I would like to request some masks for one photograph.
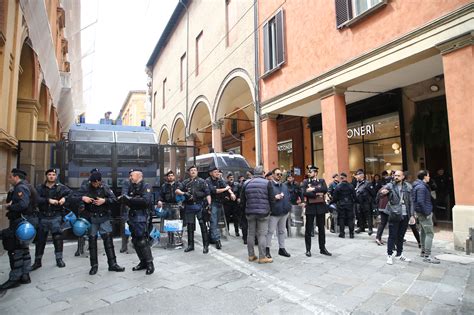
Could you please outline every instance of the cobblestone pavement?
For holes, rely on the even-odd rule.
[[[129,254],[118,254],[118,263],[126,267],[125,273],[108,272],[106,260],[100,245],[99,273],[94,276],[88,276],[89,260],[85,257],[74,257],[75,243],[65,244],[65,269],[55,267],[53,248],[48,245],[41,269],[31,273],[32,283],[9,291],[0,298],[0,314],[20,314],[34,312],[38,314],[63,313],[123,314],[148,313],[175,314],[191,313],[200,314],[308,314],[312,313],[327,314],[474,314],[474,258],[452,251],[448,241],[435,240],[433,252],[442,260],[440,265],[434,265],[423,263],[411,233],[407,233],[405,255],[413,259],[410,263],[395,261],[392,266],[386,264],[386,248],[375,244],[374,239],[366,235],[356,235],[356,239],[340,239],[334,234],[327,235],[327,247],[333,254],[332,258],[320,255],[314,238],[313,257],[307,258],[304,254],[304,239],[300,237],[288,238],[286,247],[292,258],[285,258],[277,255],[276,240],[273,241],[274,263],[262,265],[248,261],[246,250],[240,238],[230,236],[223,244],[223,249],[219,251],[212,247],[208,255],[202,255],[202,247],[198,246],[194,252],[186,253],[181,250],[153,248],[156,271],[152,276],[146,276],[144,272],[132,272],[131,268],[139,261],[132,249]],[[6,281],[9,267],[7,254],[0,257],[0,281]],[[116,240],[116,250],[121,243]]]

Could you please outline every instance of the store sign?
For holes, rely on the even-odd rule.
[[[277,147],[278,151],[286,151],[291,152],[292,150],[292,141],[286,141],[288,142],[279,143]]]
[[[374,124],[370,124],[368,125],[360,126],[355,128],[349,129],[347,131],[347,137],[350,138],[369,135],[375,133],[375,126]]]

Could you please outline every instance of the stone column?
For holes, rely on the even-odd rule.
[[[40,106],[39,100],[29,99],[17,99],[16,134],[16,138],[19,140],[37,140],[37,131],[38,113]],[[28,174],[28,178],[30,182],[34,182],[35,167],[36,163],[35,159],[36,153],[35,146],[31,144],[25,144],[22,146],[21,157],[21,166]]]
[[[265,171],[270,171],[278,166],[278,143],[277,120],[276,121],[277,115],[273,114],[265,114],[261,116],[262,147],[262,152],[263,164]]]
[[[186,137],[186,145],[194,148],[188,148],[187,151],[187,159],[194,157],[194,150],[196,135],[194,134],[190,134],[190,135]],[[197,155],[197,152],[196,153]]]
[[[344,89],[333,87],[322,92],[321,102],[323,137],[324,157],[324,174],[318,174],[322,177],[329,183],[331,179],[332,174],[336,173],[345,172],[349,175],[349,154],[347,132],[347,125],[346,106],[344,93]]]
[[[474,227],[474,196],[470,179],[473,167],[474,147],[473,137],[474,133],[474,112],[473,107],[474,91],[473,87],[474,77],[474,32],[472,31],[463,35],[438,45],[442,54],[445,82],[451,153],[455,200],[456,204],[453,209],[453,222],[454,244],[456,249],[465,249],[465,242],[470,227]]]
[[[216,121],[212,123],[212,146],[214,150],[214,152],[221,152],[223,151],[222,142],[222,131],[223,121],[222,119]]]

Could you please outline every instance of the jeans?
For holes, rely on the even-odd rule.
[[[395,244],[397,252],[396,256],[400,256],[403,251],[403,240],[408,227],[409,218],[405,215],[401,221],[389,221],[388,225],[389,227],[389,236],[387,244],[387,251],[388,255],[392,255]]]
[[[268,228],[268,232],[266,236],[266,247],[271,247],[271,243],[272,237],[275,232],[275,230],[277,231],[277,235],[279,246],[279,248],[285,248],[285,243],[286,225],[288,214],[284,214],[286,215],[278,216],[270,216],[269,221]]]
[[[421,248],[425,255],[431,255],[431,251],[434,234],[432,216],[432,214],[431,214],[427,216],[420,214],[418,214],[418,219],[421,229]]]
[[[255,236],[257,233],[258,241],[259,258],[264,258],[265,256],[266,238],[268,230],[269,215],[265,216],[251,214],[246,216],[248,225],[247,245],[249,258],[251,256],[255,256],[254,248],[255,240]]]
[[[380,222],[378,226],[377,231],[376,239],[381,240],[383,233],[384,230],[388,222],[388,214],[384,213],[385,212],[380,212]]]
[[[220,232],[218,227],[218,223],[219,219],[223,212],[223,205],[220,203],[212,203],[211,206],[210,230],[210,240],[212,241],[216,241],[220,240]]]

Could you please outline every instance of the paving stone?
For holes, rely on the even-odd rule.
[[[46,314],[63,311],[64,310],[70,307],[70,304],[66,302],[62,301],[60,302],[59,302],[51,304],[41,307],[35,309],[35,313],[36,312],[40,314]]]
[[[133,297],[144,292],[144,289],[140,288],[134,288],[130,289],[127,289],[127,290],[112,294],[103,298],[104,301],[111,304],[120,301]]]
[[[399,298],[395,304],[395,305],[404,309],[415,312],[420,312],[429,301],[429,299],[425,297],[421,296],[412,295],[408,294],[404,294]]]

